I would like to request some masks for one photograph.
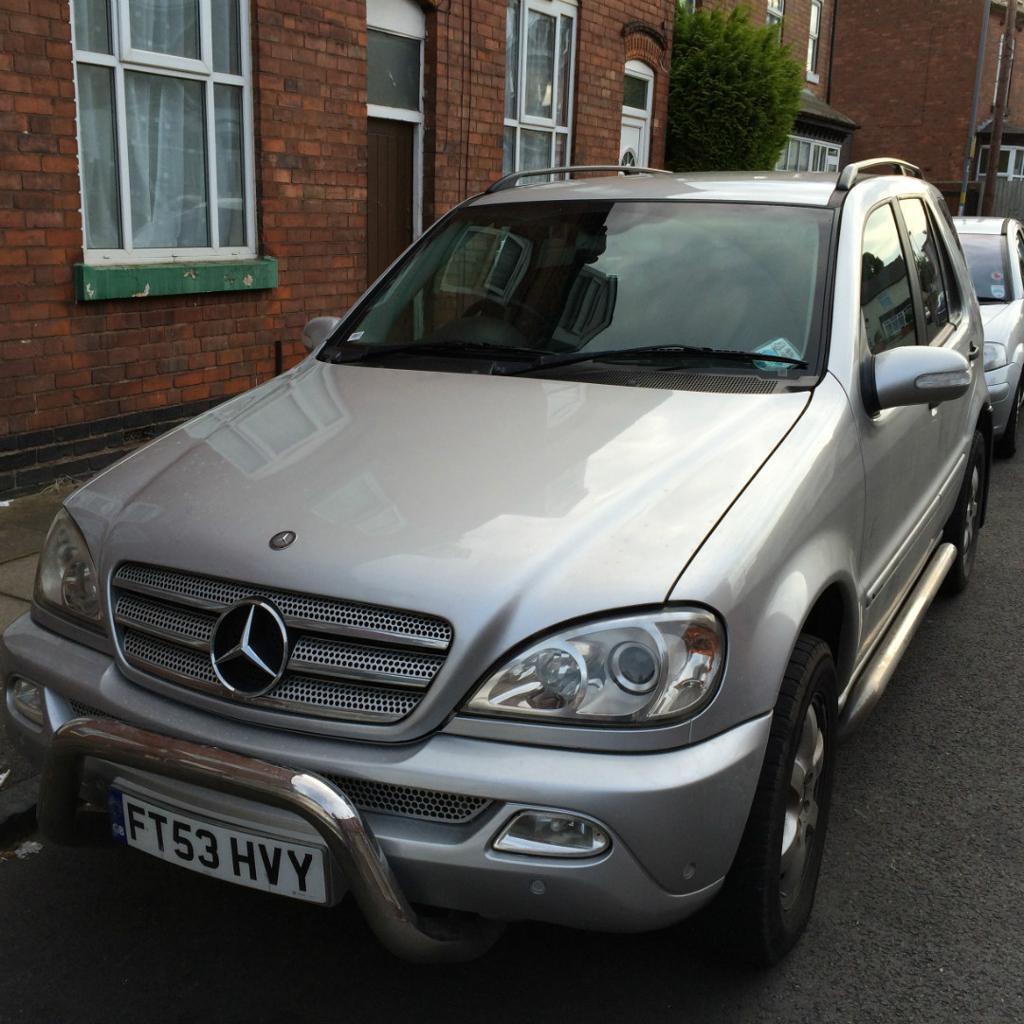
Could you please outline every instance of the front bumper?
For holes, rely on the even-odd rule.
[[[110,657],[45,630],[25,616],[9,628],[0,644],[0,676],[5,688],[2,710],[8,734],[25,754],[42,764],[65,735],[110,736],[100,725],[129,726],[171,751],[212,748],[218,757],[256,763],[276,780],[306,778],[328,804],[355,810],[342,787],[326,781],[332,776],[483,797],[490,801],[486,811],[466,823],[446,824],[395,814],[354,812],[404,903],[468,912],[495,920],[529,919],[602,930],[637,931],[665,926],[688,916],[714,897],[729,869],[745,825],[767,743],[771,715],[752,720],[703,743],[671,751],[647,754],[591,752],[526,746],[438,734],[405,745],[364,744],[254,727],[165,699],[127,681]],[[233,772],[192,775],[194,757],[173,755],[167,763],[123,756],[123,747],[82,750],[75,739],[82,784],[66,772],[44,780],[43,809],[56,799],[66,819],[70,802],[102,799],[104,788],[116,779],[220,819],[227,814],[273,832],[282,830],[326,840],[344,879],[373,923],[373,911],[360,895],[365,870],[336,850],[339,836],[325,837],[322,813],[295,799],[265,799],[263,789],[239,790]],[[514,814],[526,808],[556,809],[595,818],[612,836],[611,848],[599,856],[576,861],[498,853],[491,847],[495,837]],[[13,711],[7,688],[15,675],[45,687],[45,723],[36,728]],[[71,701],[115,722],[68,726],[76,716]]]

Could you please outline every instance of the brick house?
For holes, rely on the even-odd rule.
[[[882,154],[902,157],[920,165],[926,177],[937,185],[955,208],[961,187],[980,37],[982,7],[966,0],[906,0],[896,5],[887,0],[841,0],[833,65],[833,97],[861,126],[855,137],[852,151],[854,160]],[[979,143],[983,146],[989,136],[1004,19],[1007,9],[1006,0],[990,0],[979,112]],[[1009,120],[1002,157],[1004,172],[1012,166],[1016,175],[1024,175],[1024,76],[1015,65],[1009,104]],[[972,187],[968,210],[976,201],[976,188]],[[1018,14],[1018,34],[1024,22]]]
[[[850,160],[851,136],[857,127],[856,120],[832,106],[833,37],[837,23],[837,6],[847,0],[689,0],[690,9],[717,10],[747,9],[755,23],[778,26],[780,40],[804,66],[804,80],[798,117],[788,145],[781,155],[777,167],[782,170],[834,171]]]
[[[424,0],[72,0],[0,0],[0,497],[32,490],[62,475],[86,476],[151,434],[274,375],[300,358],[299,333],[308,317],[344,310],[392,258],[437,216],[505,171],[558,163],[662,163],[673,0]]]

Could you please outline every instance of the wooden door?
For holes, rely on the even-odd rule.
[[[370,118],[368,124],[367,257],[368,261],[367,282],[372,282],[412,242],[414,205],[413,200],[415,125],[407,122]]]

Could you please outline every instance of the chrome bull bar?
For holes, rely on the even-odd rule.
[[[77,845],[85,838],[79,823],[79,797],[86,758],[94,758],[204,787],[292,812],[308,822],[322,837],[329,852],[343,872],[359,908],[379,941],[395,955],[416,962],[461,962],[480,956],[499,938],[503,925],[478,918],[443,918],[418,915],[406,899],[376,838],[354,805],[339,788],[314,773],[301,772],[217,748],[164,736],[116,721],[87,718],[69,720],[55,731],[43,771],[37,810],[38,823],[43,834],[58,844]]]

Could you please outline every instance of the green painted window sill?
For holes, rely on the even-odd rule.
[[[249,291],[276,287],[278,283],[278,261],[271,256],[257,259],[227,262],[183,262],[121,266],[101,266],[78,263],[74,268],[76,296],[79,301],[87,301],[235,291]]]

